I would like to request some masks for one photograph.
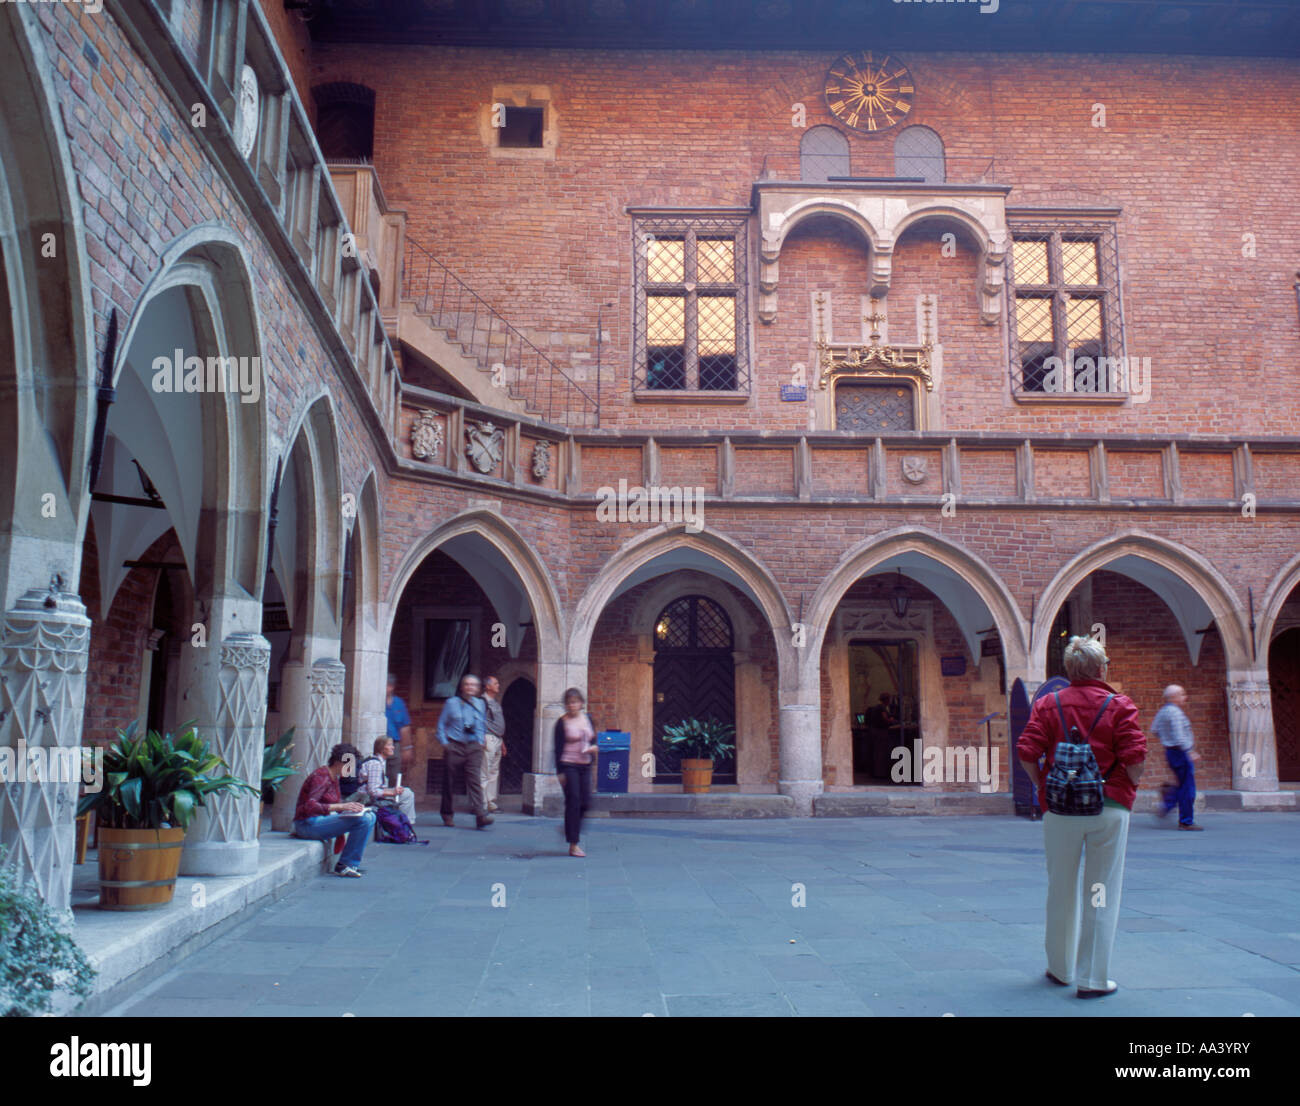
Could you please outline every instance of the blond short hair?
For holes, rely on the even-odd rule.
[[[1073,636],[1065,649],[1063,661],[1066,676],[1070,679],[1099,679],[1103,667],[1109,660],[1100,641],[1090,636]]]

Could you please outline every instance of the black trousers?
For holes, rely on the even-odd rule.
[[[562,764],[560,775],[565,797],[565,834],[567,842],[571,845],[579,844],[583,817],[590,804],[590,766]]]

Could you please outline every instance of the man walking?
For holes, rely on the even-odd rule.
[[[413,759],[414,751],[411,741],[411,720],[405,702],[395,694],[396,682],[395,674],[389,673],[387,679],[386,704],[387,735],[394,743],[394,755],[388,759],[386,768],[389,785],[396,787],[398,772],[408,769]]]
[[[505,721],[503,709],[499,700],[500,684],[496,676],[489,676],[483,683],[483,700],[486,711],[486,740],[483,775],[483,788],[489,812],[498,811],[499,774],[502,758],[509,755],[504,741]]]
[[[475,813],[477,828],[481,829],[495,821],[487,810],[483,789],[483,757],[485,745],[485,712],[480,699],[481,683],[477,676],[466,674],[460,681],[457,696],[445,702],[437,727],[437,738],[444,750],[441,813],[444,826],[454,826],[454,793],[456,777],[463,776],[471,805]]]
[[[1162,802],[1162,809],[1158,816],[1162,818],[1168,815],[1175,804],[1179,807],[1179,830],[1200,831],[1204,828],[1194,822],[1193,808],[1196,794],[1193,764],[1200,757],[1193,750],[1194,740],[1190,722],[1183,708],[1187,697],[1184,688],[1178,685],[1171,685],[1164,690],[1164,704],[1156,714],[1151,729],[1160,739],[1164,747],[1167,760],[1178,781],[1176,787],[1166,787]]]

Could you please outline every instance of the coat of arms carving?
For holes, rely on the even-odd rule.
[[[489,473],[498,465],[501,459],[504,437],[504,429],[496,426],[488,420],[483,422],[469,422],[466,427],[467,446],[466,455],[475,468],[481,473]]]
[[[927,475],[928,467],[928,461],[925,457],[917,456],[904,456],[901,462],[903,477],[912,484],[918,484],[924,481]]]
[[[551,466],[551,460],[550,443],[546,441],[539,441],[534,444],[532,459],[532,472],[535,478],[539,480],[543,479],[549,474]]]
[[[425,409],[421,411],[411,427],[411,449],[414,458],[438,461],[444,441],[444,432],[441,423],[437,420],[433,411]]]
[[[236,116],[234,122],[234,133],[237,146],[242,156],[247,159],[251,156],[255,143],[258,125],[260,91],[256,74],[250,65],[244,65],[240,73]]]

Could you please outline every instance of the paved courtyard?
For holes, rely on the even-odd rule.
[[[1290,814],[1205,814],[1205,834],[1180,833],[1144,814],[1132,821],[1114,976],[1122,987],[1116,996],[1085,1002],[1043,981],[1042,920],[1045,879],[1040,824],[1007,817],[715,821],[603,818],[589,822],[585,861],[567,857],[556,820],[504,814],[490,830],[444,829],[430,813],[420,829],[429,846],[370,845],[361,881],[325,876],[269,905],[108,1013],[165,1016],[588,1015],[908,1015],[1259,1016],[1300,1014],[1300,819]]]

